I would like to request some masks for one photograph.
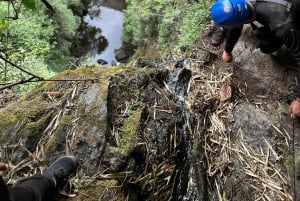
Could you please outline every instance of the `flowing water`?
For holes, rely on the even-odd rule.
[[[192,182],[191,182],[189,178],[192,178],[192,162],[193,158],[192,149],[192,126],[194,123],[194,118],[190,111],[186,105],[187,94],[189,90],[192,73],[192,64],[189,59],[185,59],[180,62],[180,68],[177,68],[174,72],[169,75],[169,80],[167,84],[173,92],[175,101],[180,105],[182,112],[182,116],[184,120],[181,131],[182,131],[182,140],[183,146],[178,151],[177,156],[180,162],[176,164],[176,171],[175,182],[176,190],[173,191],[172,198],[174,200],[195,201],[200,200],[198,194],[196,185]]]

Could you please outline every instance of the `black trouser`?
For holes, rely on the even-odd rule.
[[[256,37],[256,48],[259,48],[263,53],[268,54],[272,53],[281,47],[283,44],[269,29],[264,27],[260,27],[262,28],[257,28],[253,31]]]
[[[9,194],[10,201],[54,201],[57,192],[53,184],[50,180],[45,177],[41,176],[35,176],[27,178],[21,181],[17,184],[12,187],[7,191],[6,186],[3,186],[4,183],[1,177],[0,181],[1,180],[0,184],[0,195],[2,195],[2,193],[5,198],[5,194]],[[2,201],[2,196],[1,199]]]

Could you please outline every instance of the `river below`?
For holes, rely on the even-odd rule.
[[[114,9],[102,6],[97,5],[93,5],[89,10],[87,15],[83,17],[83,21],[88,24],[87,26],[95,28],[97,32],[94,37],[94,41],[92,41],[91,48],[89,52],[92,57],[94,61],[104,65],[113,65],[117,63],[115,55],[117,49],[121,48],[122,44],[122,36],[124,16],[122,12]]]
[[[82,17],[82,22],[77,33],[77,35],[72,44],[71,53],[75,56],[79,58],[85,55],[87,55],[91,58],[93,63],[98,63],[104,66],[112,66],[117,65],[118,62],[116,58],[116,54],[118,49],[122,48],[123,43],[122,38],[123,31],[124,15],[122,11],[125,5],[121,2],[117,2],[113,0],[109,0],[111,1],[92,2],[89,7],[86,15]]]

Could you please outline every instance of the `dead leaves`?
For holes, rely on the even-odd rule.
[[[62,94],[62,92],[58,91],[48,91],[50,92],[45,92],[42,94],[46,97],[60,97]]]
[[[220,101],[224,101],[229,100],[232,96],[232,91],[231,87],[229,83],[224,83],[221,88],[220,91]]]

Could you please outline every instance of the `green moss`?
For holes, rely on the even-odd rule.
[[[17,139],[25,139],[25,141],[24,142],[26,147],[31,150],[34,150],[38,142],[41,138],[44,131],[44,130],[48,124],[51,114],[44,114],[44,115],[39,117],[37,121],[31,121],[23,117],[25,121],[21,120],[23,122],[27,122],[23,124],[18,128],[18,131],[16,131],[18,136]]]
[[[17,121],[21,121],[26,118],[29,119],[34,122],[41,118],[46,113],[45,108],[47,108],[48,104],[44,105],[35,99],[34,100],[28,101],[18,101],[12,104],[11,104],[5,108],[0,112],[0,119],[1,119],[0,123],[0,127],[3,128],[9,128],[16,124]]]
[[[20,132],[21,135],[25,134],[29,134],[28,135],[36,133],[37,128],[42,130],[46,124],[47,123],[45,123],[48,117],[49,116],[43,116],[45,117],[41,117],[37,122],[31,122],[27,124],[26,125],[22,131],[23,132]]]
[[[70,115],[67,115],[63,116],[59,121],[59,122],[58,126],[52,135],[47,144],[46,151],[46,153],[50,153],[53,151],[58,150],[63,151],[61,150],[60,149],[65,146],[60,146],[63,145],[65,142],[66,136],[65,136],[69,126],[70,126],[73,119],[74,118]]]
[[[68,198],[63,197],[58,200],[62,201],[81,201],[102,200],[107,200],[122,201],[129,200],[124,196],[123,187],[117,180],[113,180],[107,179],[109,180],[96,180],[93,182],[81,180],[77,181],[81,184],[79,186],[77,195],[73,198]]]
[[[99,117],[96,116],[98,115],[92,115],[91,112],[86,112],[86,105],[81,104],[81,105],[78,106],[77,115],[80,119],[79,122],[82,123],[90,125],[97,125],[95,126],[99,125]],[[90,111],[97,111],[100,109],[98,108],[94,108],[90,109]]]
[[[137,142],[139,140],[138,135],[138,131],[139,123],[141,116],[141,114],[142,110],[140,109],[135,111],[134,111],[131,116],[130,116],[126,119],[122,128],[121,129],[120,139],[119,146],[121,153],[125,155],[128,155],[131,150],[131,149]]]
[[[13,113],[14,112],[7,110],[5,110],[0,112],[0,117],[1,121],[0,122],[0,127],[2,128],[6,128],[4,129],[8,128],[13,127],[11,126],[15,125],[16,121],[18,120],[18,116]]]
[[[118,72],[123,69],[120,67],[113,67],[109,68],[89,66],[87,67],[82,67],[75,70],[67,70],[60,73],[51,78],[51,80],[72,80],[64,82],[62,81],[55,82],[57,81],[46,81],[42,83],[39,87],[33,90],[22,97],[22,101],[27,101],[35,99],[42,100],[42,96],[44,92],[53,91],[59,91],[66,95],[69,89],[73,89],[75,81],[76,82],[79,84],[84,83],[86,86],[89,82],[91,83],[96,82],[100,82],[104,85],[108,83],[109,78]],[[81,80],[77,82],[76,80]]]
[[[49,110],[53,107],[53,103],[43,102],[40,101],[39,98],[36,98],[31,100],[27,101],[23,99],[19,99],[18,101],[13,103],[9,105],[0,112],[0,116],[1,120],[0,124],[1,128],[4,128],[8,126],[11,127],[16,124],[17,121],[23,121],[26,119],[28,123],[32,122],[36,122],[43,118],[43,116],[47,116]],[[36,96],[38,96],[37,93]]]
[[[98,93],[101,97],[101,98],[106,105],[107,101],[108,87],[108,82],[101,82],[100,84],[100,88]]]

